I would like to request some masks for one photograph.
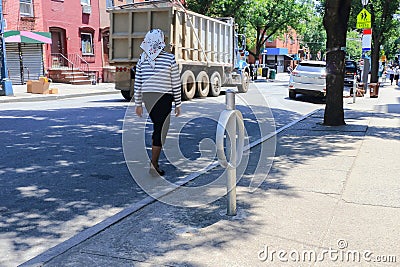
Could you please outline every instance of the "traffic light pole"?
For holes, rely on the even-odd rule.
[[[2,0],[0,0],[0,41],[1,49],[0,53],[1,67],[1,85],[2,89],[0,91],[0,95],[13,95],[13,92],[12,83],[9,79],[8,75],[6,57],[6,48],[4,38],[4,26],[3,9],[3,5]]]

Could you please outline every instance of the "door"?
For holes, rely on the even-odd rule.
[[[68,57],[67,56],[66,37],[65,30],[61,28],[51,27],[50,30],[52,42],[51,47],[51,61],[50,63],[52,68],[56,68],[62,66],[66,66],[69,64],[63,59]]]

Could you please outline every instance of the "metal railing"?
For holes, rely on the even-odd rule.
[[[50,61],[52,61],[48,64],[54,69],[61,68],[59,69],[66,68],[67,68],[71,70],[72,72],[74,69],[74,63],[61,53],[51,53]]]
[[[81,71],[88,75],[89,75],[90,70],[89,69],[89,63],[78,54],[68,54],[68,57],[70,61],[72,61],[75,67],[76,68]]]

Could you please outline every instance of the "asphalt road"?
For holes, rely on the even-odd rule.
[[[127,167],[123,151],[122,136],[125,114],[134,111],[128,108],[128,104],[118,94],[39,102],[2,104],[0,108],[1,159],[0,166],[0,266],[12,266],[24,262],[89,227],[115,214],[131,204],[139,201],[147,196],[133,180]],[[316,109],[323,107],[321,100],[299,96],[297,101],[287,99],[287,82],[253,82],[248,93],[238,95],[237,107],[243,114],[250,142],[257,140],[265,134],[258,125],[260,119],[267,131],[273,131]],[[215,137],[216,121],[226,96],[222,95],[217,98],[199,99],[183,103],[183,112],[193,119],[179,132],[185,137],[178,141],[184,155],[194,161],[199,157],[199,142],[205,138]],[[183,176],[188,174],[183,172],[172,176]]]

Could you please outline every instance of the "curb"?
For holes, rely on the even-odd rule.
[[[204,170],[197,172],[191,174],[177,183],[178,187],[170,190],[161,192],[156,198],[149,196],[131,205],[114,215],[91,227],[81,232],[61,243],[53,247],[20,265],[22,267],[33,266],[37,267],[42,266],[57,257],[76,246],[80,244],[117,223],[141,209],[157,201],[157,198],[162,197],[172,192],[210,170],[218,166],[218,160],[217,162],[212,163]],[[284,126],[265,136],[253,142],[245,147],[244,150],[248,150],[267,140],[318,112],[322,109],[317,107],[317,109]]]
[[[81,93],[65,95],[50,95],[46,96],[30,97],[17,97],[9,96],[9,99],[0,99],[0,103],[5,103],[26,102],[36,102],[50,100],[59,100],[64,99],[81,97],[90,96],[102,95],[115,94],[120,93],[119,89],[114,91],[99,92],[85,93]]]

